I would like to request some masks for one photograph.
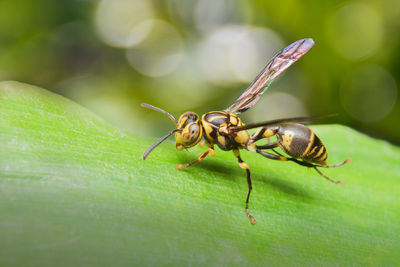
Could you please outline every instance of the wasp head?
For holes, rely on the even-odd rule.
[[[166,111],[160,108],[150,105],[146,103],[142,103],[141,106],[147,108],[158,111],[167,115],[176,125],[176,129],[172,130],[168,134],[157,141],[146,150],[143,155],[142,158],[144,161],[152,151],[159,145],[169,137],[175,133],[176,135],[176,149],[181,150],[191,147],[195,145],[199,142],[202,137],[202,128],[201,123],[199,117],[196,113],[190,112],[186,112],[182,114],[178,121],[177,121],[173,115]]]
[[[176,148],[179,150],[183,150],[183,149],[192,147],[200,141],[202,137],[202,128],[199,117],[196,113],[192,112],[186,112],[181,115],[177,123],[177,129],[180,129],[176,133]]]

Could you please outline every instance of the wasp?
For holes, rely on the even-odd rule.
[[[246,150],[257,153],[269,159],[281,161],[290,161],[303,166],[315,169],[321,176],[334,183],[345,183],[330,178],[321,172],[318,168],[327,168],[341,166],[350,161],[350,158],[339,164],[327,165],[327,151],[320,138],[308,127],[302,124],[319,117],[299,117],[273,120],[259,123],[245,125],[237,115],[249,109],[256,104],[262,95],[270,86],[273,81],[289,67],[313,47],[314,41],[310,38],[305,38],[291,44],[277,53],[249,86],[232,105],[222,111],[212,111],[205,114],[200,118],[195,112],[184,112],[177,121],[172,114],[164,110],[145,103],[140,104],[144,107],[164,113],[175,123],[176,128],[148,148],[142,156],[144,161],[152,151],[156,147],[175,133],[176,149],[181,150],[196,146],[203,138],[208,149],[199,155],[196,160],[175,167],[179,170],[193,165],[203,160],[208,155],[214,156],[215,152],[214,145],[225,151],[232,150],[234,155],[237,159],[239,166],[246,171],[248,191],[245,203],[246,213],[252,224],[256,222],[255,218],[249,212],[249,200],[252,189],[252,184],[249,166],[241,157],[240,150]],[[256,144],[263,139],[267,140],[266,144]],[[285,155],[277,151],[278,147],[288,155]],[[258,128],[252,135],[248,130]],[[269,138],[276,136],[276,141],[271,142]]]

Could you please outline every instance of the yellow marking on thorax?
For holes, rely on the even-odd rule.
[[[248,132],[246,131],[239,131],[236,135],[234,139],[236,143],[238,143],[243,145],[247,144],[250,138]]]
[[[213,131],[214,130],[210,123],[206,122],[208,121],[202,120],[202,124],[204,131],[204,133],[206,137],[207,140],[208,138],[208,143],[209,145],[213,145],[214,143],[214,139],[211,135],[211,134]]]
[[[218,142],[222,145],[225,146],[226,144],[226,140],[224,136],[219,135],[217,138]]]
[[[247,131],[245,129],[244,131],[240,131],[236,133],[236,135],[234,139],[236,143],[240,144],[244,147],[249,142],[250,138],[250,137]],[[230,113],[231,122],[234,126],[238,126],[239,127],[244,125],[240,119],[241,118],[238,118],[236,114]],[[234,122],[233,123],[232,118],[234,118]]]
[[[227,135],[228,135],[229,131],[228,133],[228,125],[227,123],[223,123],[219,125],[219,130],[218,128],[219,133],[221,133]]]
[[[240,120],[239,119],[235,114],[231,113],[229,113],[230,117],[230,122],[233,126],[237,126]]]
[[[203,125],[202,123],[205,132],[206,132],[207,135],[210,135],[213,130],[213,128],[210,124],[206,122],[205,124],[203,121]]]

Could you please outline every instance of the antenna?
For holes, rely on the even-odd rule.
[[[173,115],[166,111],[162,109],[151,105],[146,103],[141,103],[141,106],[147,108],[155,110],[165,114],[176,124],[174,125],[177,125],[177,121]]]

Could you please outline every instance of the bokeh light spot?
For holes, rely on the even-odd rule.
[[[282,92],[269,92],[268,94],[264,95],[260,102],[255,106],[253,111],[249,115],[249,122],[257,122],[275,119],[282,118],[296,117],[307,116],[307,112],[300,100],[296,97],[290,94]]]
[[[120,47],[129,47],[138,43],[144,39],[150,29],[142,27],[137,28],[140,23],[146,20],[153,18],[153,10],[149,0],[103,0],[98,3],[95,19],[96,30],[101,40],[111,46]]]
[[[224,85],[244,81],[249,82],[255,78],[260,71],[267,63],[274,53],[283,47],[279,37],[273,31],[261,28],[252,28],[247,26],[227,25],[217,29],[205,38],[200,47],[199,60],[201,67],[206,79],[217,85]]]
[[[364,65],[355,70],[349,78],[345,80],[340,90],[340,95],[343,106],[350,115],[359,120],[365,122],[371,122],[379,120],[383,118],[393,109],[397,96],[397,87],[394,78],[383,68],[377,65]]]
[[[169,18],[175,23],[173,24],[184,25],[182,24],[190,25],[194,25],[193,16],[194,9],[197,3],[196,1],[180,0],[166,0],[166,8],[168,12]]]
[[[251,82],[266,65],[269,61],[278,51],[284,47],[284,45],[280,38],[274,31],[264,28],[250,28],[234,43],[230,49],[230,58],[231,68],[238,80],[245,82]]]
[[[328,22],[326,31],[328,39],[330,43],[338,53],[349,59],[355,60],[369,56],[381,45],[384,33],[382,19],[374,9],[365,4],[359,3],[351,3],[344,6],[335,12]]]
[[[252,10],[249,1],[235,0],[198,0],[194,12],[194,19],[197,29],[204,33],[207,33],[216,29],[217,28],[227,24],[247,24],[251,22],[252,16]]]
[[[151,30],[144,41],[134,47],[127,49],[126,54],[128,60],[131,66],[144,75],[156,77],[166,75],[174,71],[179,65],[184,55],[184,46],[182,38],[174,26],[162,20],[149,20],[141,24],[146,28],[151,28]]]

